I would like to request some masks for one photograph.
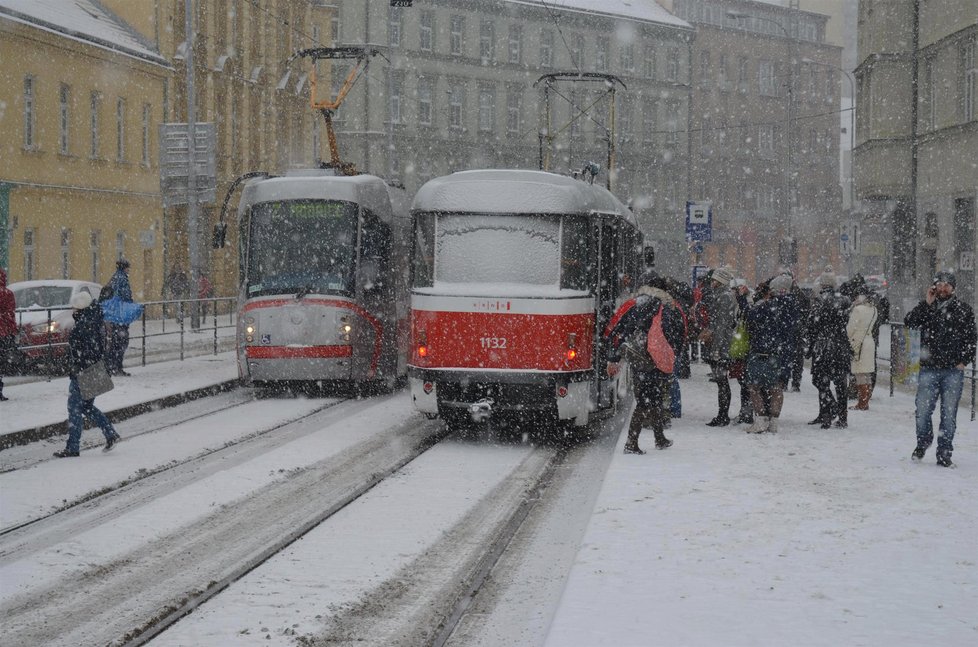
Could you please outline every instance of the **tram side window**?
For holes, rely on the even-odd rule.
[[[382,222],[371,212],[365,211],[361,245],[361,265],[364,275],[364,279],[368,282],[379,286],[382,281],[383,273],[389,266],[388,260],[390,256],[391,244],[391,235],[389,226]]]
[[[594,250],[592,230],[586,216],[569,216],[564,218],[561,248],[561,269],[560,288],[564,289],[590,291],[593,283],[594,261]]]
[[[415,221],[414,235],[413,270],[413,287],[432,287],[434,282],[435,215],[431,213],[417,214]]]

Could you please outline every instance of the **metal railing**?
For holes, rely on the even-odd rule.
[[[916,383],[916,376],[919,371],[919,358],[914,358],[912,350],[912,339],[909,334],[909,330],[904,323],[897,321],[891,321],[886,324],[890,329],[888,353],[884,354],[878,346],[877,359],[878,368],[882,370],[882,364],[886,364],[886,372],[889,378],[889,393],[892,398],[896,383],[911,385]],[[964,379],[970,382],[970,420],[976,420],[976,387],[978,375],[978,366],[973,360],[969,370],[966,366],[964,373]]]
[[[235,328],[236,297],[213,297],[201,299],[181,299],[144,302],[144,309],[138,329],[139,334],[133,334],[134,326],[130,326],[130,342],[140,342],[141,365],[146,366],[150,341],[158,338],[179,336],[176,346],[181,362],[186,356],[188,327],[193,333],[205,329],[213,332],[212,352],[216,355],[219,351],[219,331]],[[19,331],[17,348],[21,352],[24,363],[58,366],[59,358],[63,361],[62,348],[68,347],[67,340],[63,333],[52,331],[51,326],[57,313],[62,318],[72,310],[69,306],[38,308],[19,308],[14,311]],[[32,334],[36,338],[43,336],[43,343],[28,343],[23,328],[25,315],[36,312],[45,312],[47,317],[32,325],[45,330]],[[194,322],[204,323],[209,317],[211,325],[199,325],[195,330],[191,327]],[[43,349],[43,353],[34,354],[28,359],[29,351]]]

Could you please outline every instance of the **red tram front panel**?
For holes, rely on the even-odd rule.
[[[416,294],[412,295],[412,366],[421,369],[453,369],[564,372],[591,370],[593,359],[594,301],[593,297],[547,298],[497,298]]]

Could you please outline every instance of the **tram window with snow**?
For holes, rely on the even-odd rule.
[[[636,276],[642,270],[642,238],[632,213],[606,189],[580,180],[540,171],[488,170],[460,172],[430,181],[420,189],[413,202],[414,240],[411,300],[411,348],[408,373],[414,405],[425,414],[441,416],[450,425],[462,425],[494,416],[526,421],[561,422],[585,425],[593,414],[613,410],[621,393],[618,376],[608,378],[599,335],[622,298],[627,276]]]
[[[410,219],[406,194],[372,175],[344,176],[325,169],[290,172],[284,176],[253,179],[244,186],[238,209],[240,238],[239,257],[241,279],[237,339],[239,374],[243,381],[260,385],[306,381],[329,382],[375,382],[391,387],[406,374]]]

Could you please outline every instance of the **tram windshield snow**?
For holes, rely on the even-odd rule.
[[[440,290],[451,290],[452,285],[492,284],[554,290],[561,289],[579,291],[588,289],[589,273],[593,271],[586,218],[575,216],[523,215],[437,214],[421,214],[416,231],[415,288],[436,287]]]
[[[251,210],[246,284],[249,297],[271,294],[328,294],[349,295],[353,294],[357,222],[357,205],[348,202],[313,200],[298,200],[257,203]]]

